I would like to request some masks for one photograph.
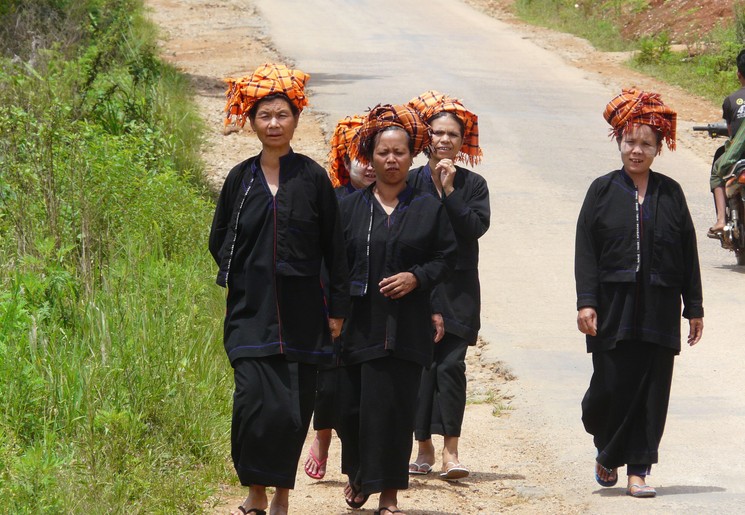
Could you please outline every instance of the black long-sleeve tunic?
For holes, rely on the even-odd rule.
[[[432,362],[433,350],[430,298],[431,289],[451,272],[456,260],[456,245],[452,227],[443,206],[432,196],[407,186],[399,195],[399,203],[389,216],[372,194],[374,185],[346,196],[340,203],[350,271],[351,313],[345,324],[342,339],[342,358],[345,363],[352,364],[391,355],[427,366]],[[388,299],[380,293],[379,281],[401,272],[411,272],[417,279],[418,287],[400,299]]]
[[[413,187],[432,194],[442,201],[454,230],[458,248],[458,258],[454,272],[437,287],[433,300],[433,308],[443,316],[445,331],[464,339],[471,345],[475,344],[480,326],[480,314],[481,302],[478,270],[479,250],[478,239],[488,230],[490,223],[489,193],[486,181],[483,177],[467,169],[457,166],[453,185],[454,190],[451,194],[440,197],[432,180],[429,164],[410,170],[407,183]]]
[[[328,317],[344,318],[349,310],[348,275],[344,242],[335,193],[324,169],[309,157],[291,152],[280,159],[279,188],[274,196],[269,189],[260,166],[260,155],[252,157],[233,168],[226,179],[216,209],[209,241],[210,251],[220,268],[217,283],[228,287],[227,306],[224,328],[224,344],[231,362],[240,357],[258,357],[284,353],[288,359],[308,363],[323,363],[332,361],[333,349],[328,326]],[[320,274],[323,261],[329,272],[328,296],[324,295]]]
[[[588,352],[610,350],[621,340],[637,340],[668,347],[680,352],[681,298],[685,307],[682,314],[687,318],[703,317],[702,290],[695,231],[682,189],[678,183],[666,176],[651,171],[643,205],[638,205],[638,193],[632,180],[624,170],[617,170],[595,180],[589,188],[578,219],[576,238],[575,271],[577,294],[577,308],[594,307],[598,317],[598,335],[586,337]]]

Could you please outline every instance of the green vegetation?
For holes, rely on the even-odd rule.
[[[618,28],[624,4],[633,4],[633,9],[641,9],[646,8],[647,2],[643,0],[632,0],[625,2],[618,0],[610,0],[594,2],[585,1],[581,2],[562,0],[516,0],[515,7],[518,16],[530,23],[573,34],[588,40],[596,47],[605,51],[622,51],[631,49],[633,45],[623,39]]]
[[[634,55],[628,63],[631,67],[670,83],[675,84],[719,104],[724,97],[739,87],[735,74],[736,70],[735,59],[738,52],[745,47],[745,2],[739,1],[734,2],[732,16],[708,35],[695,34],[695,40],[688,43],[683,51],[673,50],[669,34],[662,32],[633,41],[623,40],[619,30],[625,17],[647,10],[650,3],[646,0],[607,0],[595,2],[572,0],[516,0],[515,7],[518,16],[531,23],[574,34],[590,41],[596,48],[606,51],[634,50]]]
[[[185,79],[157,58],[154,29],[142,19],[142,0],[6,0],[0,7],[0,491],[3,513],[31,513],[40,510],[58,513],[125,513],[200,512],[215,485],[231,477],[227,466],[231,377],[220,341],[222,294],[213,284],[214,267],[205,245],[213,206],[203,182],[198,156],[201,128]]]

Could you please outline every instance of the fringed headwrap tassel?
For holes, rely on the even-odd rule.
[[[348,155],[353,140],[356,133],[363,124],[364,118],[358,114],[353,116],[348,116],[338,122],[335,128],[330,142],[331,146],[328,158],[329,162],[329,176],[334,187],[347,184],[350,179],[349,174],[344,157]]]

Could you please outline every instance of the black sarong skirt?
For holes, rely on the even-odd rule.
[[[363,493],[370,494],[389,489],[408,489],[408,465],[413,444],[414,417],[418,387],[421,379],[422,366],[413,362],[392,357],[383,357],[356,364],[341,367],[339,395],[341,411],[337,431],[342,443],[342,472],[348,476],[350,483],[359,487]]]
[[[582,401],[582,418],[586,431],[594,437],[594,444],[598,451],[597,462],[608,468],[616,468],[625,464],[651,465],[658,462],[658,448],[663,434],[667,413],[673,369],[675,350],[653,344],[636,341],[621,341],[614,349],[592,353],[593,373],[589,387]]]
[[[233,362],[235,385],[231,439],[233,460],[241,485],[258,485],[293,488],[299,460],[312,415],[315,394],[316,366],[286,360],[284,356],[276,355],[267,357],[238,359]]]

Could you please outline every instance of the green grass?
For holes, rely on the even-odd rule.
[[[533,24],[547,27],[558,31],[570,33],[588,40],[597,48],[606,51],[621,51],[630,49],[632,45],[621,37],[617,24],[620,15],[618,1],[586,2],[577,3],[560,0],[516,0],[515,5],[516,14],[523,20]],[[640,4],[637,0],[632,4]]]
[[[607,0],[596,2],[579,2],[564,0],[516,0],[515,5],[516,14],[525,21],[576,35],[589,40],[598,50],[609,51],[634,50],[634,56],[627,64],[632,68],[701,96],[719,105],[724,97],[739,87],[736,77],[736,56],[740,49],[745,48],[745,4],[739,0],[733,3],[733,15],[710,33],[698,38],[685,52],[672,52],[668,35],[664,33],[650,35],[637,40],[623,40],[619,28],[625,14],[644,12],[650,7],[647,0]]]
[[[143,19],[140,0],[91,0],[75,2],[37,0],[34,4],[14,1],[0,9],[0,211],[0,496],[3,513],[33,513],[40,509],[62,513],[123,513],[202,512],[218,484],[232,481],[228,465],[231,377],[221,341],[222,293],[214,284],[215,267],[205,247],[213,206],[203,182],[199,152],[202,130],[185,78],[156,58],[154,31]],[[23,39],[31,37],[33,27],[37,45]]]

